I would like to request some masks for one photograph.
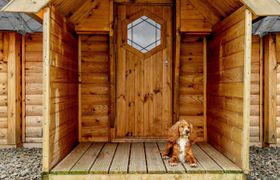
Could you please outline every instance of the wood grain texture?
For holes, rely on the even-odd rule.
[[[179,80],[180,84],[179,93],[179,119],[184,119],[193,124],[196,131],[198,137],[197,141],[203,141],[205,136],[204,131],[205,127],[204,120],[205,116],[204,109],[204,93],[206,93],[206,84],[204,84],[204,56],[206,55],[204,49],[204,43],[203,36],[197,36],[183,35],[181,39],[180,68]]]
[[[23,77],[25,86],[23,88],[23,103],[25,108],[23,110],[25,115],[23,119],[24,123],[24,129],[23,127],[25,138],[23,139],[23,143],[42,143],[42,118],[43,114],[42,107],[43,103],[42,101],[43,97],[43,93],[41,89],[42,87],[42,79],[37,82],[30,80],[26,82],[25,79],[33,79],[29,76],[34,76],[38,78],[42,78],[43,58],[42,60],[43,54],[43,40],[42,33],[35,33],[33,34],[28,34],[24,36],[24,56],[25,54],[24,61],[24,72]],[[33,87],[32,89],[26,87]]]
[[[81,88],[81,98],[80,96],[81,103],[79,108],[81,108],[80,131],[81,137],[80,142],[92,141],[101,141],[105,142],[109,140],[109,125],[110,99],[110,95],[109,60],[109,39],[108,35],[80,35],[81,43],[81,76],[81,80],[80,84]]]
[[[217,173],[221,174],[236,173],[242,173],[241,169],[215,149],[211,145],[204,143],[192,147],[198,161],[198,166],[195,168],[189,166],[188,163],[180,163],[176,166],[171,167],[168,162],[168,160],[162,160],[160,152],[164,149],[165,143],[154,142],[152,143],[145,143],[145,148],[143,143],[106,143],[104,147],[102,143],[81,143],[50,172],[52,174],[88,174],[111,174],[107,177],[111,177],[117,174],[155,174],[159,173],[160,174],[164,173],[164,176],[170,174],[205,174],[209,173],[213,174]],[[69,169],[72,165],[72,167],[69,173]]]
[[[172,123],[172,85],[171,81],[172,69],[172,27],[171,29],[172,20],[171,15],[172,11],[170,6],[156,6],[141,5],[137,6],[120,4],[118,7],[118,14],[117,41],[117,46],[118,56],[116,66],[117,75],[116,76],[117,81],[116,94],[116,138],[139,138],[146,137],[163,138],[168,129]],[[126,44],[128,38],[124,35],[126,30],[125,22],[130,22],[128,18],[139,18],[146,13],[153,17],[151,17],[163,22],[162,29],[162,33],[167,33],[162,36],[161,43],[165,42],[166,46],[161,49],[151,51],[146,54],[141,53],[135,49],[134,50]],[[163,63],[167,60],[167,64]]]
[[[262,117],[261,113],[263,113],[261,110],[262,105],[261,96],[261,78],[260,80],[261,72],[261,43],[260,44],[261,39],[257,36],[253,36],[252,39],[252,57],[251,66],[252,64],[251,73],[251,88],[252,86],[251,95],[251,101],[250,105],[251,109],[250,116],[250,140],[251,144],[257,144],[261,145],[262,143],[262,138],[261,134],[262,128],[261,124],[262,124]]]
[[[6,51],[7,47],[3,47],[7,45],[8,44],[4,43],[4,33],[2,32],[0,32],[0,67],[1,65],[0,72],[0,96],[1,100],[0,109],[0,144],[3,145],[7,145],[7,138],[8,118],[7,114],[8,96],[8,78],[7,74],[8,72],[7,59],[3,57],[5,57],[4,48]]]
[[[244,129],[248,122],[247,121],[247,109],[245,113],[244,102],[248,102],[247,92],[243,89],[247,87],[244,83],[250,75],[245,68],[245,61],[247,64],[250,59],[246,59],[249,52],[251,55],[251,49],[247,42],[251,40],[245,32],[246,27],[250,25],[245,21],[246,13],[245,9],[242,8],[237,11],[213,27],[213,36],[208,39],[207,66],[207,124],[208,142],[229,158],[240,167],[243,167],[245,160],[242,155],[243,153],[247,152],[248,148],[246,144],[249,143],[249,136],[247,140],[247,129]]]
[[[46,127],[44,128],[44,132],[48,138],[44,137],[44,140],[48,140],[45,145],[48,150],[45,163],[47,162],[46,169],[50,169],[68,154],[76,144],[78,140],[78,40],[73,31],[73,30],[66,20],[57,12],[55,8],[51,6],[49,12],[49,16],[47,18],[48,24],[46,24],[44,33],[44,37],[46,37],[46,41],[44,41],[44,55],[47,55],[44,64],[44,88],[44,110],[45,108],[44,116]]]

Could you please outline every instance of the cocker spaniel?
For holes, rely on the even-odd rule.
[[[162,158],[166,159],[170,158],[169,162],[171,166],[176,166],[179,161],[183,162],[181,163],[188,162],[191,167],[195,167],[197,166],[197,162],[194,156],[192,149],[192,145],[195,143],[196,135],[193,130],[193,125],[184,120],[181,120],[177,122],[168,130],[168,141],[165,149],[162,153]]]

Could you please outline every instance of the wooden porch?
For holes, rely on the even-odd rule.
[[[163,160],[160,153],[163,149],[166,143],[158,142],[150,142],[146,143],[81,143],[57,165],[51,170],[50,174],[57,175],[70,174],[74,175],[85,174],[97,174],[101,175],[110,174],[234,174],[239,175],[243,172],[241,169],[207,143],[199,143],[193,147],[194,153],[198,161],[198,167],[192,169],[187,163],[178,164],[177,166],[173,167],[169,165],[168,160]]]

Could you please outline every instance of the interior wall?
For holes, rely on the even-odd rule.
[[[24,106],[23,113],[25,114],[23,118],[25,128],[24,126],[23,130],[24,136],[23,143],[36,143],[41,145],[42,141],[43,129],[42,131],[43,109],[42,103],[43,95],[42,87],[43,75],[43,56],[42,52],[43,50],[43,46],[42,42],[43,40],[42,33],[36,33],[32,34],[28,34],[24,36],[25,40],[24,43],[24,55],[23,59],[24,67],[24,96],[23,100]]]
[[[71,151],[78,141],[78,39],[73,30],[66,20],[59,15],[59,12],[54,9],[54,7],[46,8],[44,15],[44,39],[43,43],[44,51],[43,82],[44,102],[44,136],[43,169],[44,171],[48,171]]]
[[[262,113],[261,111],[262,107],[260,104],[262,103],[262,99],[260,98],[264,97],[260,95],[261,91],[260,80],[260,71],[262,66],[261,63],[261,49],[260,45],[261,45],[259,36],[252,36],[252,48],[251,77],[251,98],[250,125],[250,144],[253,145],[261,145],[262,143]]]
[[[81,107],[80,124],[80,142],[91,141],[108,141],[110,136],[109,131],[109,120],[110,98],[109,59],[109,35],[80,35],[81,43],[80,78],[80,103]]]
[[[180,4],[181,11],[181,15],[180,13],[181,19],[181,26],[180,28],[181,32],[198,33],[198,32],[203,33],[209,33],[212,31],[212,27],[213,25],[202,15],[200,11],[198,11],[192,3],[188,0],[181,0],[181,6]]]
[[[7,75],[8,71],[7,66],[7,62],[4,58],[4,33],[1,33],[0,31],[0,144],[5,145],[7,144],[7,132],[8,124],[7,119],[8,121],[7,115],[7,111],[8,97],[7,93],[8,85],[8,79]]]
[[[208,141],[211,144],[235,163],[244,169],[249,169],[248,156],[249,158],[249,126],[250,96],[249,92],[250,86],[250,78],[251,30],[251,15],[248,10],[241,8],[230,16],[214,27],[212,35],[208,40],[207,67],[207,125]]]
[[[204,76],[203,67],[204,59],[203,61],[204,53],[204,45],[203,36],[187,35],[182,35],[181,40],[180,64],[179,83],[180,81],[179,90],[179,118],[184,119],[193,124],[193,125],[196,130],[198,137],[197,141],[203,141],[204,139],[204,87]]]

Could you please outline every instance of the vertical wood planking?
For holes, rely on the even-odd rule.
[[[207,142],[207,39],[205,36],[203,39],[203,105],[204,107],[203,114],[204,128],[203,126],[204,141]]]
[[[242,168],[245,173],[249,173],[250,171],[249,163],[249,159],[250,131],[250,100],[251,80],[251,57],[252,37],[252,13],[247,8],[245,11],[245,40],[244,45],[245,49],[244,56],[244,78],[243,109],[243,123],[242,146]]]
[[[50,147],[49,149],[50,143],[49,135],[50,133],[50,92],[50,59],[49,61],[50,55],[50,8],[45,8],[44,12],[43,35],[43,140],[42,167],[42,171],[45,172],[49,172],[51,168],[50,165]]]
[[[21,74],[22,80],[21,84],[22,88],[22,118],[21,116],[22,122],[22,142],[25,142],[26,128],[26,99],[25,95],[26,95],[25,75],[25,67],[26,59],[25,50],[26,52],[25,45],[25,35],[22,35],[22,37],[21,44],[22,42],[21,53],[22,54],[21,61],[22,69]]]
[[[7,57],[8,65],[8,140],[8,144],[13,145],[18,145],[22,142],[21,135],[22,135],[21,128],[21,65],[20,61],[21,51],[21,37],[19,34],[15,33],[9,33],[5,35],[6,40],[8,43],[8,53]]]
[[[0,96],[1,100],[0,109],[0,144],[3,145],[7,145],[7,141],[8,127],[8,116],[7,112],[8,104],[8,74],[7,55],[7,47],[8,43],[6,39],[4,42],[4,38],[5,34],[6,33],[0,32],[0,67],[1,65],[0,74],[1,78],[0,79]]]
[[[277,107],[277,86],[274,85],[277,84],[277,66],[275,45],[274,36],[270,34],[264,37],[264,143],[268,144],[272,144],[276,143],[276,127]]]

